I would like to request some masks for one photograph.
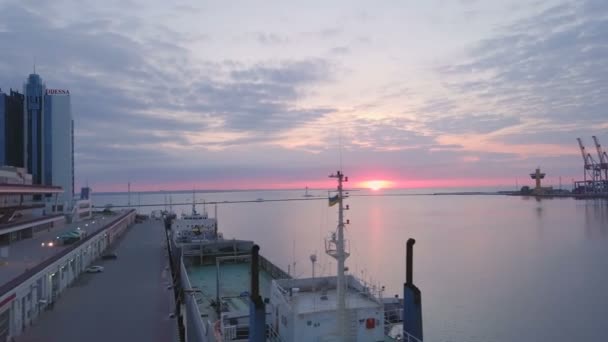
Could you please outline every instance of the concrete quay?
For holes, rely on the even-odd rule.
[[[16,269],[10,269],[10,259],[0,290],[0,342],[16,340],[36,322],[43,313],[53,308],[68,287],[72,285],[79,275],[120,238],[135,221],[136,214],[135,210],[125,210],[106,217],[99,223],[94,218],[87,228],[91,227],[88,235],[79,241],[69,245],[48,251],[38,250],[34,254],[37,259],[19,262],[19,257],[27,257],[27,253],[40,247],[43,240],[49,238],[55,238],[57,230],[51,235],[39,234],[31,241],[24,240],[10,245],[14,246],[23,241],[24,254],[11,253]],[[12,277],[16,271],[18,275]]]
[[[171,298],[173,293],[167,286],[172,282],[166,254],[164,228],[161,221],[148,220],[133,226],[111,249],[118,257],[114,260],[98,260],[93,263],[104,267],[104,272],[91,274],[85,273],[81,274],[51,311],[45,312],[38,321],[16,340],[20,342],[69,342],[86,341],[90,342],[115,341],[134,341],[167,342],[178,341],[177,321],[169,315],[173,309]]]

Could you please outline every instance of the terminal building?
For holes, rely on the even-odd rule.
[[[40,196],[47,195],[56,198],[64,191],[61,187],[32,184],[32,177],[22,168],[4,166],[0,168],[0,246],[7,246],[14,242],[33,237],[37,232],[46,231],[57,228],[62,227],[66,221],[64,215],[59,213],[46,213],[46,204],[42,201],[35,199]]]

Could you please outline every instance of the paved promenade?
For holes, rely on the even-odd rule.
[[[171,342],[177,339],[176,320],[168,317],[172,310],[169,298],[171,291],[167,289],[171,277],[163,245],[164,239],[164,229],[160,221],[147,221],[140,224],[135,224],[117,244],[114,250],[118,257],[116,260],[99,261],[93,264],[105,267],[104,273],[88,274],[84,272],[60,298],[53,310],[43,313],[39,320],[15,340],[19,342],[75,342],[130,341]]]

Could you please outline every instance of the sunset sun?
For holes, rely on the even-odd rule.
[[[367,181],[360,183],[361,187],[367,188],[371,190],[376,191],[382,189],[391,187],[392,183],[392,182],[384,180],[369,180],[371,181]]]

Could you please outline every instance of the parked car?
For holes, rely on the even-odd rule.
[[[117,259],[117,255],[113,253],[110,253],[102,255],[102,259],[107,260]]]
[[[97,266],[92,266],[88,267],[85,271],[88,273],[98,273],[103,272],[104,268],[104,267],[95,265]]]

